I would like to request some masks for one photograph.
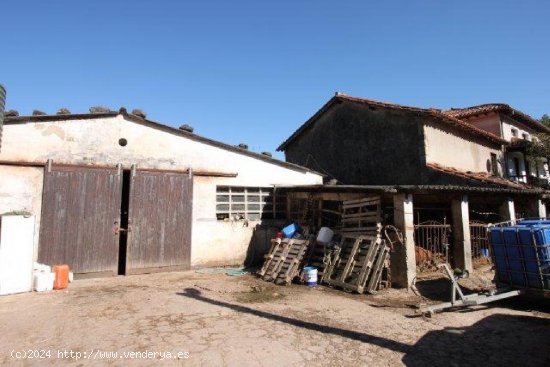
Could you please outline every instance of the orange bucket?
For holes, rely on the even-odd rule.
[[[53,288],[56,289],[64,289],[68,287],[69,279],[69,266],[67,265],[54,265],[52,270],[55,274],[55,279]]]

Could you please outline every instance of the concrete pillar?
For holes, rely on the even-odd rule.
[[[528,212],[527,216],[533,218],[546,218],[546,208],[544,202],[540,199],[531,199],[529,202],[528,208]]]
[[[545,218],[547,217],[546,206],[544,202],[540,199],[537,200],[538,212],[538,216],[541,218]]]
[[[470,232],[469,217],[469,205],[468,198],[465,194],[461,199],[452,200],[451,206],[453,227],[452,228],[452,232],[454,241],[453,246],[453,250],[454,266],[463,269],[473,272]]]
[[[502,221],[515,221],[516,219],[514,202],[512,198],[507,198],[501,205],[499,210],[502,218]]]
[[[391,264],[392,284],[398,287],[410,288],[416,275],[416,266],[414,236],[414,229],[413,198],[412,194],[404,194],[400,193],[393,196],[394,206],[394,221],[395,227],[399,229],[403,233],[404,246],[397,246],[391,254]]]

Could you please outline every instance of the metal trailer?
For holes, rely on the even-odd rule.
[[[444,263],[445,264],[439,264],[438,267],[445,270],[447,276],[451,282],[451,301],[443,303],[419,307],[417,312],[430,317],[436,312],[457,307],[466,307],[484,304],[521,295],[526,291],[521,289],[501,288],[496,290],[468,295],[464,295],[458,283],[458,279],[462,276],[456,276],[451,270],[448,264]]]
[[[538,245],[533,231],[531,229],[531,240],[530,245],[525,245],[515,244],[520,248],[523,246],[529,249],[534,255],[534,259],[528,259],[532,261],[536,258],[537,269],[536,272],[530,272],[526,269],[525,262],[528,261],[521,248],[522,254],[515,258],[513,257],[509,258],[507,250],[503,252],[504,258],[497,259],[495,253],[495,244],[492,243],[493,239],[489,236],[490,244],[493,249],[492,255],[496,273],[495,282],[498,288],[490,291],[468,295],[464,295],[458,283],[458,279],[462,277],[468,276],[468,272],[458,275],[454,274],[447,263],[438,265],[439,268],[444,270],[451,283],[451,301],[432,305],[421,305],[418,309],[418,313],[429,316],[433,315],[436,312],[453,308],[475,306],[521,295],[527,295],[542,298],[550,298],[550,285],[547,284],[549,276],[546,272],[550,272],[550,268],[547,260],[539,259],[539,247],[548,247],[547,243],[543,245]],[[506,277],[500,277],[499,273],[507,273],[514,272],[508,267],[510,260],[522,263],[523,269],[515,271],[515,280],[519,278],[525,279],[525,284],[519,284],[510,276],[510,282],[504,282],[501,280]],[[524,219],[526,218],[515,221],[504,222],[492,225],[488,229],[496,227],[500,228],[505,227],[510,227],[540,221],[545,223],[549,220],[539,218],[533,219]],[[530,282],[533,278],[540,279],[540,288],[533,287]],[[549,224],[544,226],[538,225],[537,229],[550,228]],[[549,269],[543,269],[543,265],[549,268]],[[499,270],[499,266],[503,268]]]

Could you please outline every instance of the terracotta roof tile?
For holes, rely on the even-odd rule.
[[[550,133],[550,129],[543,125],[538,121],[530,116],[522,112],[511,107],[510,105],[502,103],[492,103],[490,104],[485,104],[463,108],[453,108],[444,112],[446,115],[460,119],[466,119],[475,116],[495,112],[501,112],[523,123],[532,128],[542,132]]]
[[[427,167],[433,170],[447,174],[464,179],[497,186],[518,189],[534,189],[534,187],[524,183],[520,182],[513,181],[497,176],[491,175],[485,172],[459,171],[455,168],[445,166],[434,163],[427,163]]]

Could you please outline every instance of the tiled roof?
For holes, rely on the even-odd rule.
[[[543,125],[535,119],[528,115],[520,111],[513,108],[507,104],[499,103],[492,103],[490,104],[485,104],[464,108],[453,108],[447,111],[444,111],[445,114],[459,119],[466,119],[473,116],[495,112],[501,112],[511,117],[540,132],[550,133],[550,129]]]
[[[376,107],[407,111],[418,114],[424,115],[434,120],[460,129],[470,134],[484,138],[494,143],[506,145],[507,141],[491,133],[485,131],[455,117],[445,113],[438,109],[432,108],[423,108],[400,105],[397,104],[350,96],[342,93],[336,93],[336,95],[327,102],[320,110],[301,126],[285,141],[276,149],[280,151],[284,150],[289,143],[297,137],[310,126],[325,112],[333,105],[340,101],[349,101]]]
[[[427,167],[433,170],[454,176],[460,178],[467,180],[503,187],[518,189],[534,189],[534,187],[524,183],[512,181],[498,176],[490,175],[489,173],[483,172],[461,171],[454,168],[441,165],[434,163],[427,163]]]

